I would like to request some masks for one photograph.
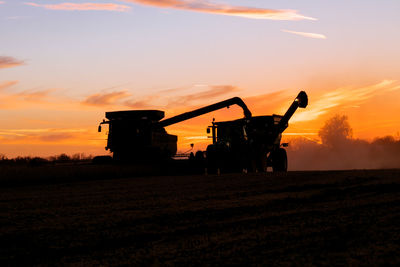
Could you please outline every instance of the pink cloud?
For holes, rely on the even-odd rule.
[[[47,98],[51,92],[51,90],[39,90],[37,91],[25,91],[15,94],[15,96],[20,97],[26,101],[35,102],[40,102]]]
[[[0,56],[0,69],[5,68],[9,68],[19,66],[24,64],[24,62],[16,59],[12,57],[4,56]]]
[[[198,12],[214,14],[234,16],[256,19],[283,20],[317,20],[314,18],[305,16],[300,14],[295,10],[277,10],[261,8],[257,8],[242,6],[235,6],[224,4],[214,3],[202,0],[122,0],[125,2],[129,2],[143,5],[152,6],[163,8],[168,8],[193,11]]]
[[[86,11],[90,10],[105,11],[111,11],[124,12],[129,10],[130,8],[129,6],[111,3],[71,3],[49,4],[39,4],[32,2],[27,2],[26,5],[28,5],[36,7],[40,7],[51,10],[58,10],[79,11]]]
[[[0,91],[4,89],[8,88],[18,83],[18,81],[6,81],[4,82],[0,82]]]
[[[83,102],[84,104],[91,105],[99,106],[110,105],[115,105],[120,100],[126,98],[130,96],[130,94],[124,91],[114,91],[116,92],[106,93],[100,93],[91,95],[86,98]]]
[[[193,102],[198,101],[202,102],[203,101],[208,101],[211,99],[234,92],[241,90],[237,87],[232,85],[214,85],[212,86],[207,86],[208,88],[207,90],[201,91],[191,94],[182,95],[179,97],[174,97],[169,101],[168,106],[174,107],[179,106],[189,106],[193,104]]]

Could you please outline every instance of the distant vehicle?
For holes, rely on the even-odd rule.
[[[253,117],[243,100],[238,97],[232,98],[163,120],[165,111],[155,110],[138,110],[106,112],[106,119],[101,122],[99,126],[100,133],[102,124],[109,124],[109,129],[106,149],[112,151],[114,160],[128,162],[158,161],[172,158],[177,153],[177,136],[168,134],[165,127],[220,109],[234,105],[240,106],[244,113],[244,118],[230,121],[214,122],[207,128],[207,132],[212,134],[212,142],[204,153],[200,150],[192,159],[204,165],[208,172],[264,171],[268,167],[272,167],[273,171],[287,172],[287,154],[284,148],[287,144],[281,144],[282,133],[288,126],[288,122],[298,107],[305,108],[308,104],[308,98],[305,92],[301,91],[284,115],[257,116]]]

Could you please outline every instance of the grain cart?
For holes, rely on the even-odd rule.
[[[305,108],[308,104],[308,98],[305,92],[301,91],[284,115],[256,116],[231,121],[215,122],[207,129],[208,133],[212,132],[212,137],[213,143],[207,147],[207,167],[209,172],[215,172],[219,170],[226,171],[239,171],[243,170],[250,171],[266,171],[266,167],[272,167],[273,171],[281,171],[286,172],[288,164],[286,151],[283,147],[287,147],[287,143],[281,144],[282,133],[288,126],[288,122],[298,107]]]
[[[109,124],[109,130],[106,149],[112,151],[114,160],[134,162],[147,161],[154,161],[170,159],[177,153],[177,136],[168,134],[165,127],[220,109],[234,105],[240,106],[243,110],[244,118],[238,120],[219,122],[212,121],[212,126],[206,129],[208,133],[212,132],[213,143],[207,147],[206,156],[207,168],[209,172],[224,171],[239,171],[243,170],[256,171],[264,171],[268,166],[272,166],[274,171],[287,171],[286,151],[281,146],[281,133],[287,128],[289,120],[298,107],[306,108],[308,101],[306,93],[301,91],[284,116],[277,115],[253,117],[250,111],[242,100],[237,97],[229,99],[163,120],[165,112],[158,110],[139,110],[106,112],[107,121],[103,120],[98,127],[101,132],[101,124]],[[202,159],[198,162],[204,162],[201,151],[195,159]]]

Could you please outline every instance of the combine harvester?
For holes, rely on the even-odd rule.
[[[197,163],[202,169],[207,168],[208,173],[252,171],[266,171],[268,167],[272,167],[273,171],[287,172],[287,164],[286,143],[281,144],[282,133],[288,126],[288,122],[298,107],[305,108],[309,102],[306,92],[301,91],[284,115],[254,116],[239,96],[229,99],[163,120],[165,112],[158,110],[139,110],[106,112],[107,121],[103,119],[98,128],[101,133],[101,124],[109,124],[109,129],[106,150],[110,150],[113,154],[113,161],[134,163],[157,162],[173,159],[177,151],[177,136],[168,134],[165,127],[233,105],[239,105],[243,110],[245,118],[229,121],[217,122],[213,121],[211,126],[207,127],[207,133],[212,133],[212,144],[208,145],[206,152],[198,151],[189,161]]]

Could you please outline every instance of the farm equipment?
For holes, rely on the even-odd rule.
[[[230,121],[217,122],[213,121],[211,126],[207,127],[207,133],[212,133],[212,142],[205,152],[200,151],[191,159],[205,165],[209,173],[223,171],[227,172],[244,170],[251,171],[265,171],[270,165],[274,171],[287,171],[287,156],[284,147],[288,144],[281,144],[282,133],[288,126],[288,122],[298,107],[305,108],[309,102],[306,92],[301,91],[284,115],[258,116],[253,117],[246,105],[239,97],[229,99],[163,120],[165,112],[158,110],[138,110],[106,112],[107,121],[103,120],[98,127],[100,133],[102,124],[109,124],[109,130],[106,149],[112,151],[114,160],[133,162],[154,161],[170,159],[177,153],[177,136],[168,134],[165,127],[217,110],[234,105],[240,106],[243,110],[244,118]]]

